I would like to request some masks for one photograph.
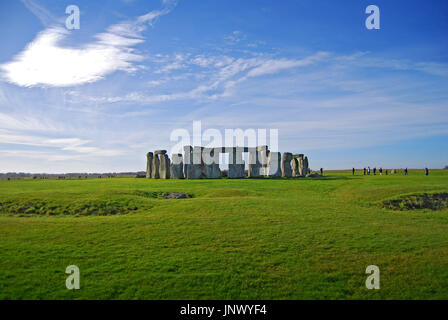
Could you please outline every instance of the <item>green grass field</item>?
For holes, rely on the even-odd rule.
[[[34,180],[0,181],[0,299],[448,299],[448,209],[390,210],[382,206],[383,201],[423,193],[448,192],[448,171],[431,171],[430,176],[411,171],[409,176],[353,176],[348,172],[330,172],[323,178],[240,180],[154,180],[127,178],[80,180]],[[381,290],[367,290],[365,269],[368,265],[377,265],[381,272]],[[78,265],[81,275],[81,290],[67,290],[65,269],[68,265]],[[184,192],[194,195],[191,199],[166,200],[159,197],[162,192]]]

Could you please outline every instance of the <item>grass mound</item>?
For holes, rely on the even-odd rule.
[[[448,207],[448,193],[436,193],[432,194],[428,193],[419,194],[411,195],[392,200],[388,200],[383,203],[385,208],[396,210],[408,210],[423,209],[440,210]]]
[[[96,216],[113,215],[126,214],[134,212],[139,208],[133,200],[86,200],[82,201],[78,200],[70,202],[66,202],[62,203],[57,201],[37,199],[28,199],[24,200],[18,199],[0,201],[0,213],[23,216],[32,215],[70,215],[81,216],[98,215]]]

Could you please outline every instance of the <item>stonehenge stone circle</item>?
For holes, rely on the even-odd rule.
[[[283,155],[279,152],[271,152],[266,145],[254,147],[224,147],[206,148],[198,146],[184,146],[184,154],[178,153],[172,155],[172,163],[165,150],[158,150],[146,153],[146,178],[161,179],[216,179],[221,178],[222,174],[219,166],[220,154],[229,154],[228,172],[227,177],[231,179],[246,177],[245,168],[245,162],[243,159],[243,153],[248,153],[249,157],[247,175],[249,178],[272,177],[304,177],[310,172],[309,167],[308,158],[302,154],[293,154],[286,151]]]

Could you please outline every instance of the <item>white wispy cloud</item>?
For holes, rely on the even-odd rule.
[[[92,142],[91,141],[78,138],[49,138],[42,136],[11,132],[0,130],[0,142],[6,144],[19,145],[37,147],[55,148],[61,151],[68,151],[80,154],[85,154],[91,156],[104,156],[102,157],[116,156],[122,154],[120,150],[106,149],[88,145]]]
[[[231,95],[231,90],[238,84],[253,78],[279,73],[284,71],[307,66],[319,62],[328,58],[331,54],[324,52],[319,52],[301,59],[293,59],[279,58],[279,59],[259,57],[255,58],[234,58],[226,56],[211,56],[199,55],[191,57],[187,55],[176,54],[172,60],[165,57],[160,57],[155,60],[163,65],[156,72],[156,74],[169,74],[172,70],[191,67],[193,65],[203,68],[203,81],[190,90],[163,94],[148,94],[135,91],[119,96],[95,96],[81,95],[76,91],[67,92],[67,95],[72,96],[77,102],[83,101],[99,103],[136,102],[142,104],[153,104],[163,102],[178,100],[214,100],[220,97],[225,97]],[[154,80],[147,83],[150,87],[159,85],[162,83],[168,82],[168,78],[160,78],[160,80]],[[180,75],[169,77],[170,82],[178,79],[184,81],[186,78]],[[201,75],[201,70],[196,73],[183,73],[193,76]]]
[[[13,58],[10,62],[0,65],[2,76],[6,81],[23,87],[42,86],[65,87],[74,86],[97,81],[116,71],[134,72],[139,67],[135,64],[145,58],[133,48],[144,41],[141,35],[148,25],[152,25],[158,18],[170,12],[177,2],[173,1],[163,1],[164,7],[160,10],[154,10],[131,21],[127,21],[110,26],[105,32],[94,35],[95,41],[75,48],[61,45],[62,41],[68,37],[70,32],[60,26],[52,26],[39,33],[33,41],[27,45],[25,49]],[[47,12],[29,0],[25,0],[25,4],[47,24],[49,20]]]

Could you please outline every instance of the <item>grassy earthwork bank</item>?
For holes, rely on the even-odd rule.
[[[354,176],[348,171],[329,172],[320,178],[212,180],[155,180],[128,178],[74,180],[30,180],[0,181],[0,299],[448,299],[448,211],[444,194],[448,193],[448,170],[432,171],[428,177],[421,171],[410,171],[409,175]],[[367,290],[365,270],[370,264],[380,267],[381,290]],[[74,264],[80,268],[81,290],[67,290],[65,268]],[[162,199],[163,192],[183,192],[194,196],[188,199]]]

